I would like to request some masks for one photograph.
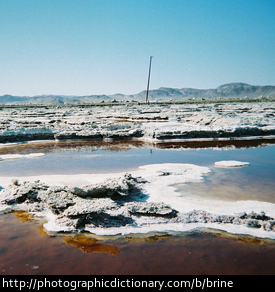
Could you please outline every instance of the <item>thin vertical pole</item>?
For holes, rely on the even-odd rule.
[[[150,56],[149,70],[148,79],[147,87],[146,98],[146,103],[150,104],[149,103],[149,97],[148,99],[149,93],[149,86],[150,80],[151,68],[151,64],[153,56]]]

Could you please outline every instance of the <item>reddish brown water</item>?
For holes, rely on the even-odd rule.
[[[185,275],[195,275],[258,274],[275,274],[275,241],[258,239],[245,236],[235,236],[227,234],[215,234],[195,232],[176,236],[153,236],[149,238],[134,238],[121,237],[116,239],[110,238],[100,239],[82,235],[75,236],[71,235],[56,237],[50,237],[44,233],[41,222],[32,220],[23,213],[17,214],[8,214],[0,216],[1,225],[0,234],[0,274],[5,275],[110,275],[155,275],[159,274],[174,275],[178,274]]]

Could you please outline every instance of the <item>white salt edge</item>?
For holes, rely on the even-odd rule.
[[[0,161],[9,160],[13,160],[27,158],[31,158],[42,157],[46,154],[44,153],[31,153],[29,154],[8,154],[0,155]]]
[[[223,160],[225,161],[221,161],[215,162],[215,167],[242,167],[251,165],[248,163],[250,162],[244,162],[232,160]]]

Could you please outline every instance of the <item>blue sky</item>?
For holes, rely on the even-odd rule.
[[[58,94],[71,95],[108,94],[122,93],[126,94],[137,93],[146,89],[149,61],[150,56],[153,55],[150,88],[171,87],[215,88],[224,83],[241,82],[257,85],[275,85],[275,0],[101,0],[0,0],[0,95],[6,94],[21,95]]]

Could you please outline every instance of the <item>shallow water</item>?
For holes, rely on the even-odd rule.
[[[50,237],[45,234],[41,221],[34,220],[24,213],[0,214],[0,274],[101,274],[239,274],[275,274],[275,241],[240,235],[233,235],[216,230],[209,233],[204,229],[185,233],[160,236],[155,234],[146,237],[137,235],[133,238],[129,236],[97,237],[90,235],[69,235]],[[254,200],[275,203],[274,187],[275,167],[275,145],[271,144],[258,147],[247,147],[238,148],[234,145],[224,148],[207,146],[199,149],[177,144],[170,145],[145,145],[141,143],[102,143],[88,142],[52,143],[31,143],[1,148],[0,154],[13,153],[22,154],[44,152],[46,156],[30,159],[21,159],[10,161],[0,161],[0,176],[13,176],[49,174],[103,173],[135,170],[142,164],[163,163],[189,163],[210,167],[213,173],[205,177],[205,181],[182,186],[178,191],[187,192],[197,196],[209,197],[227,200]],[[249,162],[251,166],[239,168],[215,168],[214,163],[221,160],[236,160]]]
[[[40,221],[21,221],[28,219],[20,214],[0,215],[1,226],[0,233],[0,274],[5,275],[128,275],[237,275],[245,274],[253,275],[274,275],[275,245],[274,241],[239,235],[231,235],[217,231],[213,233],[194,232],[170,236],[152,235],[146,238],[139,237],[97,238],[90,235],[67,235],[56,237],[50,237],[45,234]]]
[[[197,195],[229,200],[255,200],[275,203],[275,195],[274,191],[275,187],[275,145],[271,144],[259,147],[254,147],[238,148],[234,147],[218,148],[178,148],[162,149],[155,145],[150,145],[151,147],[138,143],[134,144],[128,143],[99,143],[99,147],[93,142],[85,144],[80,143],[44,143],[40,144],[36,143],[5,148],[0,149],[0,155],[6,153],[17,153],[24,154],[42,152],[46,153],[44,157],[28,159],[26,158],[15,160],[0,161],[0,176],[23,176],[49,174],[60,174],[105,173],[136,170],[139,166],[147,164],[164,163],[189,163],[208,167],[212,170],[212,174],[206,177],[203,186],[200,184],[190,184],[183,187],[182,191],[188,192]],[[239,168],[218,168],[214,166],[215,162],[221,160],[236,160],[249,162],[251,166]]]

